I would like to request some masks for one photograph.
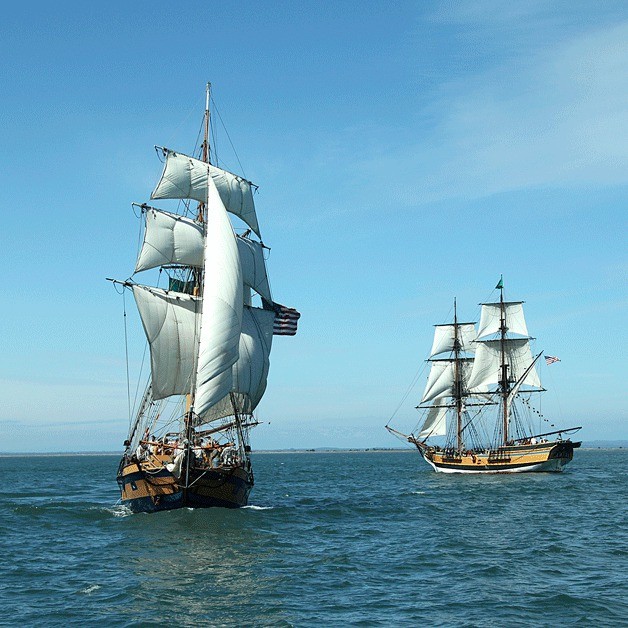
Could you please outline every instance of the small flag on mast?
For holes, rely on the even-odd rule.
[[[502,276],[501,274],[500,279],[495,288],[496,289],[503,289],[503,274]]]
[[[273,335],[286,335],[293,336],[296,334],[298,321],[301,315],[297,310],[274,302],[270,302],[263,299],[263,305],[264,309],[274,311],[275,315],[273,330]]]
[[[549,365],[550,365],[556,362],[560,362],[561,360],[558,358],[559,357],[546,355],[545,358],[546,364]]]

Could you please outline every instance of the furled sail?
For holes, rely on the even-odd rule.
[[[243,295],[242,274],[235,234],[213,180],[207,176],[207,233],[205,243],[203,300],[200,329],[194,410],[200,417],[214,404],[224,397],[231,390],[232,382],[231,366],[238,360],[243,311]]]
[[[202,226],[189,218],[150,208],[145,213],[145,230],[144,241],[136,265],[135,272],[138,272],[170,264],[201,267],[203,263],[203,233]]]
[[[197,344],[199,299],[183,293],[167,292],[160,289],[134,285],[133,292],[148,341],[150,346],[153,399],[157,400],[173,395],[190,393]]]
[[[152,199],[193,199],[204,203],[207,199],[209,174],[227,211],[238,216],[260,237],[260,232],[254,205],[252,183],[236,175],[199,160],[164,148],[166,159],[163,174],[151,196]]]
[[[237,406],[238,414],[251,414],[260,402],[265,391],[270,362],[269,358],[272,344],[274,312],[257,308],[245,307],[243,313],[242,330],[239,346],[239,358],[232,368],[232,393]],[[231,398],[231,394],[227,394],[225,397],[206,411],[201,418],[204,423],[235,414]]]
[[[502,307],[502,303],[487,303],[482,305],[479,329],[477,336],[479,338],[485,337],[491,335],[500,331],[501,327]],[[523,302],[503,302],[505,318],[505,324],[509,333],[517,334],[523,336],[528,336],[528,332],[523,310]]]
[[[491,340],[478,343],[472,370],[468,383],[469,389],[475,390],[488,385],[499,383],[501,375],[501,340]],[[511,381],[516,381],[521,378],[533,361],[528,338],[520,339],[505,339],[504,344],[504,355],[508,368],[508,376]],[[536,388],[541,388],[540,380],[535,368],[532,368],[526,376],[522,384]]]
[[[443,405],[435,405],[430,408],[425,421],[418,435],[418,438],[425,439],[429,437],[446,435],[446,418],[448,407]]]
[[[440,325],[435,326],[434,338],[432,348],[430,353],[430,357],[447,352],[451,352],[454,350],[455,328],[458,327],[458,339],[460,344],[459,351],[472,353],[475,349],[474,341],[477,336],[474,323],[462,323],[456,325],[452,324]]]

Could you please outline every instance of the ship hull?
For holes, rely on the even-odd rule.
[[[187,486],[164,467],[155,467],[134,462],[121,465],[117,480],[121,493],[121,503],[126,506],[133,512],[154,512],[184,508],[238,508],[247,505],[249,495],[254,483],[252,473],[238,467],[230,469],[191,468],[187,480]]]
[[[438,473],[477,474],[549,472],[559,472],[573,459],[573,449],[579,447],[581,443],[574,443],[570,441],[556,441],[556,442],[531,445],[506,446],[487,452],[448,452],[428,447],[419,442],[414,443],[427,463]]]

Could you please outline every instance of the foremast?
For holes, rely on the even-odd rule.
[[[449,432],[450,445],[460,451],[464,446],[464,435],[465,399],[470,395],[466,382],[473,360],[470,356],[474,351],[473,342],[476,336],[475,323],[461,323],[457,316],[457,302],[454,298],[454,322],[435,326],[434,339],[428,362],[432,363],[426,387],[418,409],[428,409],[427,416],[417,436],[423,442],[433,436],[444,436]],[[447,414],[454,419],[448,430]]]
[[[453,397],[455,402],[456,412],[456,431],[457,449],[461,450],[463,446],[462,427],[463,401],[463,393],[462,370],[460,359],[461,344],[459,334],[457,315],[457,305],[456,298],[454,298],[454,323],[453,327],[454,337],[453,347],[454,351],[454,378]]]
[[[500,369],[501,375],[499,383],[502,399],[502,441],[505,446],[509,439],[509,411],[508,402],[510,390],[508,375],[508,364],[506,360],[506,334],[507,330],[506,323],[506,312],[504,304],[503,291],[503,277],[501,277],[496,287],[500,290],[500,326],[499,330],[500,336],[500,350],[501,362]]]
[[[188,449],[192,444],[192,436],[195,428],[194,421],[194,409],[197,373],[197,364],[195,364],[192,373],[192,377],[190,391],[186,397],[186,411],[184,417],[186,439],[188,443]],[[201,147],[201,160],[206,163],[210,163],[209,131],[210,125],[210,94],[211,84],[207,81],[206,88],[206,95],[204,116],[203,123],[203,141]],[[201,304],[200,306],[202,312],[203,290],[203,268],[193,268],[194,283],[193,294],[199,298]],[[197,209],[197,222],[201,224],[203,231],[203,238],[206,239],[207,219],[207,210],[205,202],[199,201]],[[198,360],[198,351],[195,359]]]
[[[196,386],[198,362],[198,348],[195,354],[195,364],[192,371],[192,377],[190,391],[186,397],[186,411],[184,415],[185,442],[187,443],[186,458],[186,467],[184,491],[188,489],[190,468],[193,456],[192,448],[194,444],[195,424],[195,414],[194,409],[196,397]],[[209,131],[210,125],[210,94],[211,84],[207,81],[204,117],[203,122],[203,141],[201,147],[201,162],[210,163]],[[202,320],[203,286],[203,268],[193,268],[194,285],[193,290],[193,295],[199,298],[201,315],[199,320]],[[205,202],[199,201],[197,209],[197,221],[203,229],[203,239],[207,238],[207,206]]]

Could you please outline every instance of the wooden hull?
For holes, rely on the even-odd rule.
[[[183,508],[208,508],[212,507],[235,508],[247,505],[249,493],[253,486],[253,474],[239,467],[214,469],[192,467],[189,472],[187,487],[164,467],[144,463],[128,462],[121,465],[117,478],[121,493],[121,503],[134,512],[153,512]]]
[[[496,473],[560,472],[566,464],[572,460],[574,448],[579,447],[581,443],[574,443],[570,441],[555,441],[546,443],[508,446],[485,452],[456,452],[431,448],[419,442],[414,442],[424,458],[436,472],[447,473],[465,473],[469,474]]]

